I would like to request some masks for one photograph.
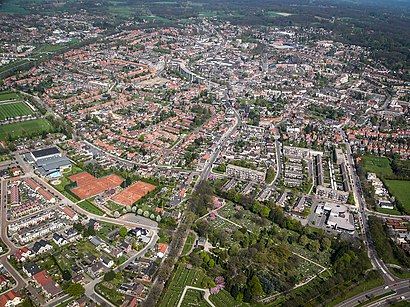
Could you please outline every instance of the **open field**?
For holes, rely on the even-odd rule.
[[[117,203],[126,206],[130,206],[137,201],[152,191],[157,187],[151,184],[140,181],[138,181],[118,194],[113,197],[112,200]]]
[[[86,200],[83,201],[78,203],[77,205],[83,209],[91,213],[96,215],[103,216],[104,214],[104,212],[100,209],[93,205],[93,204]]]
[[[45,119],[37,119],[39,120],[34,120],[17,123],[9,124],[0,126],[0,140],[5,140],[8,134],[9,133],[13,139],[25,135],[23,134],[30,135],[36,134],[38,135],[44,132],[51,132],[52,128],[51,124]]]
[[[405,208],[406,212],[410,212],[410,181],[400,180],[385,180],[385,182],[388,188],[389,192],[391,192],[400,202],[403,206]]]
[[[388,158],[378,157],[368,156],[364,156],[366,157],[362,157],[364,167],[367,171],[368,172],[375,173],[380,177],[393,176],[393,171],[391,168],[390,163]]]
[[[30,115],[33,113],[31,109],[23,102],[17,102],[13,103],[6,103],[0,104],[0,121],[2,120],[9,119],[17,117],[26,115]]]

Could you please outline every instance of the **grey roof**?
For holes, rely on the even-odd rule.
[[[35,158],[39,158],[48,156],[60,153],[60,152],[57,147],[52,147],[48,148],[39,150],[33,151],[31,153]]]
[[[46,171],[48,171],[60,168],[61,166],[65,166],[71,164],[71,163],[67,157],[63,156],[61,157],[55,157],[44,159],[38,160],[36,163],[36,164],[39,168],[43,168]]]

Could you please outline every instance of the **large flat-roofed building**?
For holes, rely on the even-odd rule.
[[[321,214],[326,213],[328,216],[326,222],[327,225],[333,228],[343,230],[352,233],[355,231],[353,217],[349,211],[348,207],[342,204],[327,202],[323,205],[317,206],[316,213]]]
[[[30,154],[34,161],[39,161],[37,160],[43,159],[57,157],[61,157],[62,155],[63,154],[59,151],[57,147],[52,147],[48,148],[32,151]]]
[[[28,162],[32,163],[35,168],[41,175],[45,176],[54,177],[58,177],[62,171],[69,170],[71,169],[71,163],[69,159],[60,152],[60,150],[56,147],[47,148],[33,151],[25,155]]]
[[[259,171],[234,165],[228,164],[226,170],[226,174],[235,178],[239,179],[252,181],[257,182],[265,182],[266,172]]]

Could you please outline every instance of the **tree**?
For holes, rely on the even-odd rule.
[[[312,240],[314,241],[310,242],[309,246],[309,250],[316,252],[318,252],[320,248],[320,244],[319,241],[315,240]]]
[[[259,296],[263,294],[263,289],[259,279],[257,276],[258,275],[254,275],[250,281],[249,284],[250,289],[251,287],[251,292],[253,296]]]
[[[104,281],[112,281],[116,276],[115,272],[112,270],[108,271],[107,273],[105,273],[104,277]]]
[[[82,224],[80,223],[74,223],[73,227],[77,232],[82,233],[84,228]]]
[[[67,281],[71,280],[72,276],[73,275],[69,272],[71,271],[65,270],[62,272],[62,275],[63,279]]]
[[[26,297],[22,303],[21,307],[32,307],[33,305],[30,299],[31,298]]]
[[[121,227],[119,230],[119,235],[124,238],[127,234],[128,233],[126,227]]]
[[[77,283],[73,283],[75,284],[71,284],[65,291],[67,294],[73,297],[78,298],[82,296],[85,292],[85,289],[81,284]]]
[[[321,247],[322,251],[325,251],[329,249],[331,245],[331,240],[328,238],[324,237],[321,241]]]
[[[264,205],[263,207],[262,205],[262,210],[260,210],[260,214],[264,217],[267,218],[269,215],[270,211],[269,207],[268,207]]]
[[[304,246],[308,243],[308,239],[306,235],[304,235],[304,234],[300,236],[298,241],[300,245],[301,244],[303,246]]]

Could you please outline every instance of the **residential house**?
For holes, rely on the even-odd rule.
[[[10,291],[0,296],[0,306],[8,307],[12,307],[17,306],[23,302],[23,298],[18,294],[14,291]]]
[[[62,290],[57,283],[53,281],[53,280],[49,275],[46,270],[42,270],[33,276],[33,277],[36,282],[43,290],[45,294],[48,298],[50,298],[62,292]]]
[[[114,264],[113,260],[105,256],[102,256],[101,259],[102,262],[106,267],[111,268]]]
[[[25,264],[23,267],[23,271],[27,276],[31,277],[41,271],[41,270],[38,265],[34,262],[32,262]]]
[[[53,246],[47,241],[42,239],[39,241],[35,242],[32,249],[33,253],[37,255],[40,254],[47,252],[53,248]]]
[[[116,248],[112,251],[111,255],[116,258],[121,258],[119,257],[123,256],[123,251],[120,249]]]
[[[2,274],[1,276],[0,274],[0,289],[1,289],[6,286],[7,286],[8,282],[8,280],[6,276]]]
[[[64,230],[63,235],[65,239],[66,240],[71,243],[75,241],[80,240],[82,238],[82,234],[78,232],[73,228],[69,228],[69,229]]]
[[[168,248],[168,244],[166,243],[158,243],[158,251],[157,255],[159,258],[163,258]]]
[[[99,276],[103,271],[104,267],[104,265],[100,262],[96,262],[90,266],[88,270],[90,274],[91,275],[95,277]]]
[[[58,246],[62,246],[66,244],[68,244],[68,242],[61,234],[55,233],[53,235],[53,240]]]
[[[30,249],[27,248],[29,247],[24,247],[17,250],[16,255],[17,260],[21,262],[25,262],[26,260],[32,256],[32,253]]]

